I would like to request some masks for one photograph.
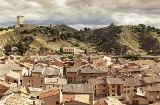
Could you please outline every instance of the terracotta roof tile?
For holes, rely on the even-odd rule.
[[[106,79],[100,78],[92,78],[93,81],[97,84],[107,84],[107,83]]]
[[[151,86],[147,86],[146,88],[146,91],[160,91],[160,83],[158,83]]]
[[[123,79],[121,78],[107,78],[107,82],[110,84],[123,84]]]
[[[142,86],[143,85],[141,81],[135,78],[126,78],[124,82],[124,86]]]
[[[41,99],[55,95],[61,94],[60,93],[60,91],[58,90],[56,91],[44,92],[43,91],[40,95],[40,99]]]
[[[63,86],[63,91],[61,92],[66,93],[85,93],[83,94],[93,93],[93,86],[90,84],[67,84]]]
[[[145,77],[143,78],[145,83],[160,83],[160,76],[156,76],[152,77]]]

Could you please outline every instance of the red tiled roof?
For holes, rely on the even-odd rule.
[[[123,84],[123,79],[121,78],[107,78],[107,82],[110,84]]]
[[[40,99],[48,97],[55,95],[61,94],[60,93],[60,91],[58,90],[56,91],[44,92],[40,94]]]
[[[124,82],[124,86],[142,86],[143,84],[136,78],[126,78],[126,80]]]
[[[153,77],[145,77],[143,78],[145,83],[160,83],[160,76],[157,76]]]
[[[107,84],[107,83],[106,79],[100,78],[91,78],[91,80],[95,82],[97,84]]]
[[[155,84],[151,86],[147,86],[146,89],[148,91],[160,91],[160,83],[156,83],[158,84]]]
[[[128,66],[140,66],[134,63],[128,63]]]
[[[75,47],[64,47],[64,51],[66,49],[75,49]]]
[[[31,59],[25,59],[27,60],[23,60],[23,63],[27,62],[25,63],[35,64],[35,61]]]
[[[112,66],[122,66],[119,64],[112,64]]]

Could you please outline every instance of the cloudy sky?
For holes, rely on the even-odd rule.
[[[106,26],[112,23],[114,23],[118,25],[125,25],[130,24],[132,25],[142,23],[148,25],[155,26],[160,28],[160,1],[158,0],[0,0],[0,27],[7,27],[16,24],[16,16],[21,15],[25,16],[25,23],[27,24],[40,25],[46,25],[53,24],[51,25],[61,24],[65,24],[69,25],[78,29],[80,29],[83,27],[97,28]]]

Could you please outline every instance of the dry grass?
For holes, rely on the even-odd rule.
[[[11,32],[15,30],[13,29],[9,29],[8,31],[6,30],[0,31],[0,35],[3,35],[9,32]]]

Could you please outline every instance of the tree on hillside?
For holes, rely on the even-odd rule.
[[[68,37],[66,38],[71,38],[72,36],[73,35],[69,32],[67,32],[66,36]]]
[[[17,47],[18,49],[18,53],[19,55],[23,55],[28,49],[29,48],[28,45],[27,46],[24,42],[20,41],[18,42],[13,42],[9,43],[5,46],[5,50],[8,52],[11,52],[11,48],[13,47]]]
[[[63,53],[63,49],[62,46],[59,50],[62,55]]]
[[[134,60],[138,60],[142,57],[141,56],[140,54],[128,53],[129,54],[125,54],[124,57],[125,58],[130,59],[134,61]]]
[[[114,23],[112,23],[111,22],[110,27],[116,26]]]
[[[82,40],[82,34],[78,34],[77,39],[78,41]]]
[[[87,31],[89,29],[85,27],[84,30],[85,31]]]

